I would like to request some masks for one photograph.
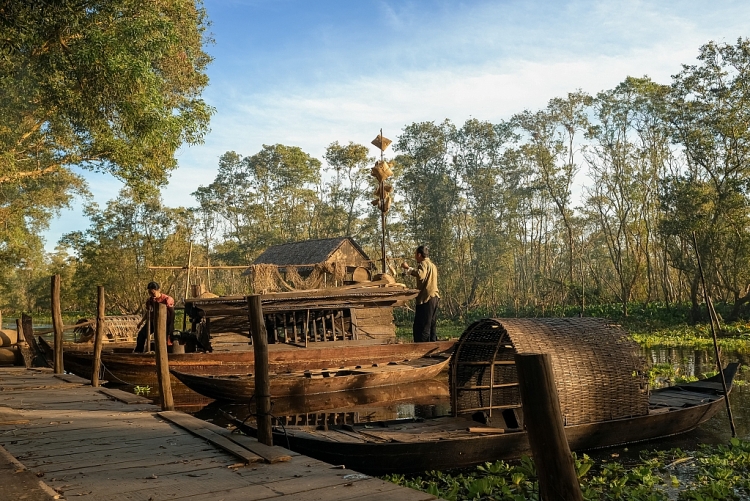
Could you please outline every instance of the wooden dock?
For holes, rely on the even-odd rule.
[[[0,498],[30,501],[54,499],[76,500],[139,501],[186,500],[202,501],[305,500],[333,501],[342,500],[375,500],[418,501],[437,499],[433,496],[294,453],[278,447],[269,447],[220,427],[179,412],[161,413],[149,400],[124,392],[91,387],[86,380],[70,375],[55,375],[45,369],[0,368],[0,475],[2,486]]]

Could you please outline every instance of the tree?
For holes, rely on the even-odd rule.
[[[176,165],[174,154],[179,145],[199,143],[207,131],[212,109],[199,97],[208,80],[204,70],[211,59],[203,50],[207,20],[199,0],[28,0],[0,2],[0,153],[0,266],[36,260],[35,249],[43,247],[40,235],[54,215],[69,204],[74,196],[85,193],[85,184],[74,169],[80,168],[109,173],[137,190],[146,191],[145,185],[162,186]]]
[[[410,249],[415,247],[417,242],[430,246],[433,259],[438,263],[443,263],[443,270],[448,263],[451,250],[453,221],[460,199],[459,175],[453,162],[450,147],[456,128],[448,119],[441,123],[430,122],[414,123],[406,127],[394,146],[394,150],[400,154],[394,159],[401,168],[397,173],[394,182],[403,196],[406,203],[406,221],[411,241],[407,244]]]
[[[364,201],[369,184],[369,168],[375,159],[369,156],[369,151],[366,146],[350,142],[347,146],[342,146],[336,141],[328,146],[324,158],[334,172],[334,177],[328,185],[328,204],[331,214],[327,221],[328,236],[355,235],[356,221],[364,212],[360,205]]]
[[[649,80],[628,78],[613,90],[598,93],[593,106],[597,121],[587,134],[593,143],[585,149],[585,157],[590,167],[590,176],[595,184],[588,190],[585,211],[596,224],[597,230],[603,238],[619,285],[617,294],[622,305],[624,317],[628,315],[628,305],[637,286],[649,285],[644,276],[647,272],[652,228],[657,216],[658,203],[657,190],[659,176],[665,172],[664,164],[669,160],[668,135],[655,116],[650,95],[662,89]]]
[[[227,152],[220,158],[217,176],[208,187],[201,186],[193,194],[200,204],[204,219],[208,217],[207,212],[216,212],[228,226],[225,235],[235,240],[234,245],[224,246],[225,257],[230,262],[245,263],[253,258],[268,246],[293,240],[310,238],[318,204],[317,195],[313,188],[320,180],[320,162],[297,147],[278,145],[263,145],[262,150],[250,157],[243,157],[235,152]]]
[[[538,177],[538,185],[546,194],[554,205],[564,229],[567,253],[565,282],[567,288],[572,288],[574,283],[574,247],[575,233],[571,203],[571,195],[572,185],[579,168],[575,160],[575,153],[577,149],[577,134],[588,129],[587,107],[591,105],[592,97],[580,91],[568,94],[567,98],[555,98],[550,101],[546,109],[533,113],[527,110],[513,117],[515,124],[526,134],[528,142],[521,146],[521,153],[531,165],[531,169]]]
[[[673,246],[672,260],[688,265],[676,253],[682,248],[692,246],[692,230],[697,232],[698,247],[705,267],[709,287],[722,287],[733,296],[736,314],[741,306],[750,301],[750,236],[747,231],[750,219],[750,39],[739,39],[735,45],[711,42],[700,48],[697,65],[683,65],[683,70],[675,76],[665,109],[666,119],[672,128],[673,140],[683,147],[688,166],[688,170],[665,185],[667,200],[672,201],[666,207],[670,214],[680,218],[662,227],[667,235],[678,240]],[[697,285],[697,268],[693,264],[691,295],[694,319],[698,316],[699,289]],[[678,206],[688,214],[679,214],[674,211]],[[680,220],[686,222],[681,227],[673,223]]]
[[[58,175],[74,166],[109,173],[135,187],[145,184],[162,185],[176,165],[174,153],[182,143],[199,143],[206,132],[212,109],[199,97],[208,80],[204,71],[211,58],[203,51],[207,19],[199,0],[56,0],[28,0],[20,2],[3,2],[0,11],[0,85],[3,89],[3,98],[0,102],[0,185]]]
[[[465,229],[460,233],[466,236],[470,258],[465,267],[469,285],[464,292],[466,306],[474,306],[478,296],[495,278],[507,258],[512,244],[508,231],[510,224],[509,214],[514,212],[516,190],[519,180],[517,166],[507,161],[504,154],[506,146],[515,137],[510,123],[493,124],[470,118],[457,132],[452,141],[455,145],[454,163],[461,175],[466,205]],[[508,281],[509,277],[503,280],[498,276],[499,281]],[[454,259],[463,258],[460,253]]]
[[[89,309],[93,311],[94,293],[97,285],[105,285],[108,309],[125,313],[135,313],[142,308],[147,283],[152,280],[160,281],[163,291],[177,298],[181,298],[186,288],[181,270],[157,271],[149,270],[148,266],[170,266],[186,264],[189,243],[193,238],[195,223],[189,210],[181,208],[172,209],[163,206],[157,193],[152,193],[146,196],[125,187],[116,199],[109,202],[103,211],[94,204],[87,206],[86,212],[92,222],[90,227],[83,232],[74,232],[64,236],[62,241],[76,255],[74,285],[82,304],[88,303]]]

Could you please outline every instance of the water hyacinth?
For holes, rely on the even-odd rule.
[[[727,445],[701,446],[695,451],[687,452],[677,449],[666,451],[648,451],[641,453],[639,461],[631,465],[605,460],[595,461],[587,455],[573,455],[584,499],[588,501],[712,501],[750,499],[750,442],[734,438]],[[383,478],[396,484],[420,490],[449,501],[475,500],[480,501],[539,501],[539,490],[533,460],[525,456],[519,461],[510,463],[502,461],[481,465],[470,471],[450,472],[430,471],[418,476],[388,475]]]

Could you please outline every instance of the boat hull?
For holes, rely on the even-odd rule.
[[[280,397],[329,393],[378,387],[414,382],[433,378],[447,367],[448,357],[432,358],[424,357],[406,364],[386,365],[378,364],[380,367],[367,367],[360,369],[347,368],[343,370],[321,371],[302,373],[270,375],[270,385],[271,397]],[[172,374],[190,389],[207,397],[222,400],[243,402],[252,400],[255,393],[255,378],[251,376],[209,376],[183,373],[172,369]]]
[[[480,434],[470,437],[410,443],[389,442],[383,443],[338,443],[304,438],[293,434],[274,433],[274,444],[288,446],[294,451],[336,465],[371,475],[382,475],[390,473],[416,473],[432,470],[442,470],[471,467],[490,461],[516,459],[525,454],[530,455],[531,451],[526,432],[519,432],[492,435]],[[704,408],[695,408],[656,416],[645,416],[622,420],[567,427],[565,431],[571,450],[586,450],[631,443],[688,432],[714,415],[724,404],[722,399]],[[472,423],[467,420],[466,427]]]
[[[319,429],[286,427],[284,431],[274,430],[274,444],[288,447],[294,451],[326,462],[371,475],[381,475],[389,473],[416,473],[431,470],[443,470],[470,467],[490,461],[515,459],[531,452],[526,432],[519,429],[498,433],[491,431],[481,432],[482,425],[466,417],[444,417],[424,420],[400,421]],[[645,441],[688,432],[708,420],[726,405],[719,375],[709,379],[652,392],[650,414],[564,427],[570,449],[580,451]],[[729,391],[738,365],[731,364],[724,372]],[[330,437],[340,429],[344,432],[341,437]]]
[[[281,373],[329,367],[334,368],[355,365],[369,365],[399,360],[413,359],[432,354],[449,353],[456,341],[444,341],[421,343],[404,343],[380,344],[355,342],[327,342],[324,347],[312,347],[304,348],[281,344],[269,344],[269,371]],[[170,369],[186,373],[208,375],[226,375],[254,372],[254,351],[250,348],[243,350],[222,352],[173,354],[168,355]],[[114,383],[157,386],[155,355],[151,353],[124,353],[102,352],[101,359],[104,370],[103,378]],[[65,370],[84,378],[91,379],[93,360],[93,353],[77,351],[64,353]],[[173,375],[172,384],[185,388]]]

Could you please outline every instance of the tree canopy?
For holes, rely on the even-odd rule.
[[[166,183],[169,173],[176,167],[175,152],[180,145],[199,143],[207,131],[212,108],[199,97],[208,80],[205,69],[211,58],[205,53],[207,18],[199,0],[29,0],[0,2],[0,88],[4,89],[0,101],[0,264],[17,264],[21,259],[30,260],[41,245],[40,233],[58,211],[70,204],[73,195],[87,193],[78,168],[111,174],[135,190],[146,192]]]

